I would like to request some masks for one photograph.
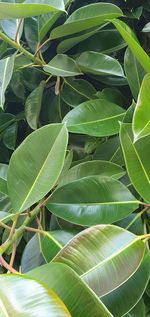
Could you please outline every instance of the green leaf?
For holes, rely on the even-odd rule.
[[[150,59],[146,52],[143,49],[138,42],[137,38],[136,37],[132,30],[122,21],[120,20],[115,19],[111,21],[113,23],[128,45],[132,52],[135,56],[141,65],[148,74],[150,71]]]
[[[61,299],[63,301],[73,317],[78,317],[82,316],[91,317],[113,317],[107,309],[92,291],[87,286],[72,269],[63,264],[51,263],[35,269],[27,273],[30,277],[38,279],[42,283],[43,283],[52,289]],[[69,280],[69,283],[65,282]]]
[[[85,39],[79,46],[78,48],[78,52],[81,52],[90,51],[92,47],[94,52],[100,52],[105,54],[109,54],[117,51],[123,48],[127,45],[120,35],[116,29],[113,29],[109,27],[110,28],[100,30],[96,32],[93,33],[96,33],[89,38],[90,39]]]
[[[150,136],[147,136],[146,138],[138,140],[137,142],[133,143],[133,135],[132,131],[131,124],[127,124],[123,123],[122,125],[121,123],[120,139],[124,156],[125,161],[128,174],[132,183],[137,191],[143,199],[150,203],[150,197],[149,193],[150,189],[150,168],[149,164],[150,150]]]
[[[69,132],[77,133],[81,133],[99,137],[103,136],[107,136],[117,134],[119,131],[119,125],[118,121],[121,121],[123,118],[126,111],[117,105],[110,102],[104,99],[94,99],[96,100],[91,100],[83,103],[72,110],[67,114],[63,120],[66,124]]]
[[[65,83],[61,92],[61,97],[69,106],[73,107],[77,106],[83,102],[90,99],[94,99],[95,97],[96,91],[93,85],[88,82],[88,81],[81,79],[77,79],[67,78],[66,80],[65,78]]]
[[[19,213],[28,208],[47,194],[55,184],[61,172],[63,166],[67,144],[67,131],[65,126],[61,124],[51,124],[43,127],[29,135],[17,149],[13,154],[11,158],[9,167],[8,172],[8,190],[13,206],[15,212]],[[59,150],[59,157],[57,154]]]
[[[0,311],[2,314],[2,316],[7,316],[18,317],[22,315],[27,316],[36,316],[38,311],[38,317],[46,316],[53,317],[72,317],[64,304],[56,294],[51,290],[45,286],[36,281],[23,276],[7,275],[0,275],[0,282],[1,286],[0,293]]]
[[[127,78],[132,94],[135,99],[136,101],[137,99],[142,81],[145,73],[143,69],[133,53],[132,53],[130,49],[128,48],[125,53],[124,63],[125,71]]]
[[[96,160],[106,160],[123,166],[124,164],[121,151],[120,149],[120,145],[119,138],[120,137],[116,136],[115,137],[107,139],[105,142],[100,143],[100,144],[96,149],[95,154],[94,152],[93,159]]]
[[[139,301],[145,290],[149,279],[150,273],[150,258],[148,253],[146,253],[143,259],[141,264],[136,272],[123,284],[115,290],[105,296],[101,297],[101,299],[106,306],[112,313],[115,317],[118,317],[123,316],[131,310],[137,303]]]
[[[147,74],[144,78],[144,79],[141,86],[138,98],[136,107],[134,113],[133,120],[133,124],[132,124],[134,136],[134,141],[138,141],[137,140],[150,134],[150,97],[149,93],[150,87],[150,74]]]
[[[3,110],[4,109],[5,97],[5,92],[8,85],[11,79],[13,71],[14,65],[14,54],[13,56],[5,58],[5,59],[0,60],[0,106]]]
[[[57,216],[66,220],[72,223],[88,226],[101,223],[111,223],[120,219],[125,218],[129,214],[137,208],[138,202],[126,187],[120,182],[114,179],[106,177],[96,176],[89,176],[65,185],[59,188],[53,193],[48,202],[47,207],[51,212]]]
[[[73,167],[65,174],[63,178],[59,184],[59,186],[61,186],[69,183],[82,178],[85,177],[95,175],[100,175],[101,177],[105,176],[109,177],[113,177],[114,179],[118,179],[122,177],[125,173],[125,171],[120,166],[110,162],[106,161],[92,160],[94,161],[84,162]]]
[[[108,3],[99,3],[97,4],[95,3],[90,5],[84,6],[72,13],[63,25],[57,27],[51,32],[50,37],[52,39],[74,34],[80,32],[84,30],[89,30],[90,28],[97,27],[107,22],[109,20],[107,19],[112,19],[123,15],[122,11],[116,6],[112,4]]]
[[[55,56],[48,64],[44,66],[44,70],[49,73],[55,76],[65,77],[81,75],[82,74],[79,68],[76,64],[74,60],[66,55],[62,54],[59,54]]]
[[[14,123],[7,128],[4,132],[3,137],[3,141],[7,148],[13,150],[15,149],[17,136],[18,126],[17,122]]]
[[[141,299],[133,309],[126,315],[124,316],[127,317],[145,317],[146,312],[145,307],[145,305],[143,299]]]
[[[0,164],[0,178],[1,178],[5,180],[7,180],[7,179],[8,165],[1,163]]]
[[[124,229],[115,226],[107,225],[100,225],[86,229],[73,238],[58,254],[52,261],[66,264],[74,270],[88,285],[98,296],[104,296],[124,283],[129,279],[138,268],[144,255],[145,247],[144,242],[138,237]]]
[[[0,178],[0,193],[4,194],[5,195],[9,194],[8,193],[7,187],[7,183],[6,180],[5,180],[2,178]]]
[[[82,53],[77,60],[77,63],[82,71],[85,73],[93,74],[101,76],[107,75],[111,75],[115,76],[124,77],[124,73],[122,68],[119,62],[115,59],[107,55],[100,53],[99,53],[92,51],[89,51]]]
[[[39,1],[37,0],[33,2],[32,0],[31,1],[26,0],[25,3],[10,3],[0,2],[0,19],[13,19],[29,17],[36,16],[46,13],[50,12],[59,11],[59,10],[64,11],[64,7],[63,0],[61,0]]]
[[[41,109],[43,93],[45,86],[45,81],[42,81],[37,88],[34,89],[31,93],[26,100],[25,109],[25,115],[28,123],[30,127],[34,130],[36,130],[38,126],[38,122]]]

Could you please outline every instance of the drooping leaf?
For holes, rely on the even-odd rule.
[[[133,120],[133,124],[132,124],[134,136],[134,141],[138,141],[137,140],[150,134],[150,97],[149,93],[150,87],[150,76],[148,73],[144,78],[141,86],[138,98],[136,107],[134,113]]]
[[[49,73],[55,76],[65,77],[81,75],[82,73],[78,66],[76,64],[74,60],[66,55],[62,54],[59,54],[55,56],[48,64],[44,66],[44,70]]]
[[[119,131],[119,121],[122,121],[125,113],[125,110],[117,105],[110,102],[104,99],[94,99],[83,103],[72,110],[68,113],[62,121],[66,123],[69,132],[77,133],[81,133],[99,137],[103,136],[107,136],[117,134]]]
[[[101,225],[89,228],[81,232],[64,247],[53,260],[55,262],[64,263],[73,269],[89,286],[98,296],[104,296],[124,283],[136,272],[143,258],[145,247],[144,242],[138,237],[124,229],[109,225]]]
[[[4,107],[5,97],[5,92],[8,85],[11,79],[13,71],[14,65],[14,54],[13,56],[5,58],[5,59],[0,60],[0,106],[3,110]]]
[[[120,20],[114,19],[112,22],[120,33],[124,39],[135,56],[141,65],[148,74],[150,71],[150,58],[140,45],[134,33],[124,22]]]
[[[77,63],[82,71],[85,73],[87,73],[101,76],[110,75],[122,77],[124,77],[124,73],[122,68],[119,62],[115,59],[107,55],[100,53],[99,53],[92,51],[88,51],[83,53],[82,53],[77,60]]]
[[[63,301],[70,312],[72,317],[81,317],[79,316],[94,317],[113,317],[111,314],[97,297],[90,289],[80,278],[72,269],[63,264],[57,263],[52,263],[42,266],[41,268],[37,268],[27,273],[30,277],[38,279],[41,282],[45,284],[53,290]],[[70,283],[66,283],[67,280]]]
[[[70,313],[64,304],[56,294],[51,290],[45,286],[36,281],[22,276],[12,275],[5,275],[0,275],[0,282],[1,286],[0,291],[0,311],[3,316],[7,316],[18,317],[22,315],[27,316],[36,316],[38,311],[38,317],[46,316],[53,317],[71,317]]]
[[[59,186],[61,186],[72,182],[78,179],[80,179],[84,177],[95,175],[100,175],[101,177],[106,176],[111,177],[117,179],[121,178],[125,173],[125,171],[120,166],[113,163],[107,161],[93,160],[94,161],[84,162],[79,164],[75,166],[68,170],[68,171],[64,176],[59,184]]]
[[[137,303],[139,301],[145,290],[149,279],[150,271],[150,259],[149,254],[145,254],[141,264],[136,272],[123,284],[115,290],[104,296],[100,298],[106,306],[112,313],[115,317],[118,317],[123,316],[129,312]]]
[[[64,11],[64,7],[63,0],[52,0],[48,1],[42,0],[44,1],[39,1],[37,0],[33,2],[32,0],[31,1],[26,0],[25,3],[10,3],[0,2],[0,19],[12,19],[23,18],[33,16],[37,16],[45,13],[57,11],[59,10]]]
[[[149,164],[150,148],[150,136],[141,139],[134,143],[133,140],[133,136],[131,124],[128,124],[124,123],[121,125],[120,138],[121,144],[128,173],[128,174],[133,185],[137,191],[142,197],[144,200],[150,203],[150,197],[149,193],[150,189],[150,168]]]
[[[38,126],[38,122],[41,108],[42,102],[42,98],[45,85],[45,81],[42,81],[38,87],[34,90],[33,90],[26,100],[25,109],[25,115],[28,123],[30,127],[34,130],[36,130]]]
[[[91,28],[100,26],[108,21],[108,19],[112,19],[116,17],[122,16],[123,14],[119,7],[109,3],[95,3],[90,5],[84,6],[72,13],[63,25],[56,27],[51,33],[49,37],[53,39],[65,36],[74,34]]]
[[[8,172],[8,190],[13,206],[15,213],[21,212],[26,209],[45,196],[55,184],[59,176],[63,166],[65,155],[67,143],[67,131],[65,126],[61,124],[51,124],[43,127],[29,135],[13,154],[11,158],[9,167]],[[59,157],[57,154],[59,150]]]
[[[59,188],[53,193],[48,202],[47,206],[50,211],[57,216],[66,220],[73,223],[88,226],[101,223],[111,223],[125,217],[129,214],[136,209],[138,202],[126,187],[122,183],[117,180],[108,177],[94,176],[89,176],[65,185]]]

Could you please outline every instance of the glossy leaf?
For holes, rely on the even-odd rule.
[[[69,183],[82,178],[85,177],[95,175],[100,175],[101,177],[105,176],[112,177],[115,179],[118,179],[122,177],[125,173],[125,172],[120,166],[110,162],[104,161],[94,160],[92,161],[81,163],[73,167],[65,174],[63,178],[59,184],[59,186],[61,186]]]
[[[138,141],[137,140],[150,134],[150,97],[149,93],[150,87],[150,76],[148,73],[144,78],[144,79],[141,86],[138,98],[136,107],[134,112],[133,121],[133,125],[134,141]]]
[[[108,3],[99,3],[97,4],[95,3],[90,5],[84,6],[72,13],[66,21],[65,24],[57,27],[51,32],[50,38],[54,39],[57,38],[64,36],[70,35],[95,27],[97,27],[105,23],[108,19],[112,19],[123,15],[122,11],[116,6],[112,4]]]
[[[145,247],[144,243],[138,237],[124,229],[118,227],[107,225],[101,225],[92,227],[85,230],[79,234],[66,245],[52,261],[66,264],[74,270],[89,286],[99,297],[107,294],[121,285],[131,277],[138,268],[143,258]],[[130,266],[127,264],[130,263]]]
[[[88,226],[101,223],[111,223],[125,217],[129,214],[134,210],[135,210],[138,203],[134,197],[124,185],[118,181],[114,179],[108,177],[94,176],[89,176],[65,185],[57,189],[51,196],[47,205],[48,209],[55,215],[68,221],[74,223]]]
[[[134,143],[133,140],[133,135],[132,131],[131,124],[125,124],[125,123],[121,125],[120,138],[123,152],[127,170],[131,181],[137,191],[142,197],[144,200],[150,203],[150,198],[149,194],[150,188],[150,168],[149,164],[150,146],[150,136],[147,136],[146,138],[138,140],[138,141]]]
[[[90,51],[91,49],[92,48],[94,52],[100,52],[105,54],[109,54],[113,52],[117,51],[125,47],[126,45],[126,43],[125,42],[117,31],[116,29],[108,28],[106,29],[102,29],[97,32],[96,31],[94,35],[91,34],[91,37],[87,39],[86,39],[80,44],[78,48],[78,52],[81,52]]]
[[[39,1],[37,0],[33,2],[32,0],[31,1],[26,0],[25,3],[10,3],[0,2],[0,19],[12,19],[23,18],[31,16],[37,16],[46,13],[61,10],[63,11],[64,9],[64,5],[62,0],[50,0],[50,2],[48,1]]]
[[[59,298],[53,291],[36,281],[22,276],[8,275],[1,275],[0,278],[1,289],[0,290],[0,310],[3,316],[7,316],[18,317],[22,315],[27,316],[36,316],[38,311],[38,317],[46,316],[53,317],[71,317],[69,312],[63,303]]]
[[[62,54],[57,54],[45,67],[44,65],[44,70],[49,73],[55,76],[65,77],[81,75],[82,74],[79,68],[76,64],[75,61],[66,55]]]
[[[21,212],[26,209],[45,196],[55,184],[59,176],[63,166],[65,155],[67,143],[67,131],[65,126],[61,124],[55,124],[49,125],[43,127],[29,135],[16,151],[12,155],[8,171],[8,189],[9,193],[13,206],[15,212]],[[56,154],[59,149],[59,156],[56,157]]]
[[[61,92],[61,97],[69,106],[73,107],[77,106],[83,102],[95,98],[96,91],[94,87],[94,86],[87,81],[82,79],[77,79],[67,78],[66,80],[65,78],[65,83]]]
[[[126,315],[124,316],[127,317],[145,317],[146,310],[145,309],[145,305],[143,299],[141,299],[133,309]]]
[[[125,57],[124,62],[125,71],[127,78],[132,94],[135,99],[136,101],[137,99],[142,81],[145,73],[142,67],[134,55],[129,48],[128,48],[125,53]]]
[[[4,132],[3,137],[3,141],[7,148],[13,150],[15,149],[17,136],[18,126],[17,122],[14,123],[7,128]]]
[[[38,87],[37,85],[37,88],[31,92],[31,93],[28,97],[26,101],[25,108],[25,115],[28,123],[30,127],[34,130],[36,130],[38,126],[38,122],[41,108],[42,102],[42,98],[45,85],[45,83],[43,80]]]
[[[124,39],[135,56],[141,65],[148,74],[150,71],[150,59],[146,52],[143,49],[138,42],[138,41],[135,35],[128,26],[124,22],[120,20],[114,19],[112,22],[115,26]]]
[[[53,290],[63,301],[73,317],[78,317],[82,316],[91,317],[91,313],[93,317],[113,317],[111,314],[93,292],[86,285],[72,269],[63,264],[53,263],[42,266],[41,268],[37,268],[27,273],[30,276],[39,280],[43,283],[52,288]],[[70,283],[66,283],[67,280]]]
[[[0,92],[0,106],[3,110],[4,107],[5,97],[5,92],[8,85],[11,79],[13,71],[14,63],[14,56],[12,56],[4,59],[0,60]]]
[[[112,313],[115,317],[118,317],[123,316],[129,312],[138,302],[143,294],[146,288],[149,279],[150,271],[150,259],[149,254],[145,254],[141,264],[136,272],[123,284],[115,290],[111,292],[105,296],[101,297],[101,299],[103,302]]]
[[[119,62],[115,59],[109,56],[104,54],[91,51],[87,51],[87,52],[82,53],[77,60],[77,62],[81,70],[85,73],[93,74],[101,76],[108,75],[112,75],[122,77],[124,77],[124,73],[122,68]]]
[[[87,134],[93,136],[107,136],[117,134],[119,131],[119,122],[117,121],[122,121],[125,113],[125,110],[117,105],[110,102],[104,99],[95,99],[83,103],[72,110],[67,114],[63,120],[66,124],[69,132]]]

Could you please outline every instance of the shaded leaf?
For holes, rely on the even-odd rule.
[[[76,64],[74,60],[66,55],[62,54],[59,54],[55,56],[48,64],[44,66],[44,70],[49,73],[55,76],[65,77],[81,75],[82,74],[79,68]]]

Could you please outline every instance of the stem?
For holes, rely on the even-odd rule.
[[[0,222],[0,227],[5,228],[3,229],[11,230],[11,227],[10,227],[2,222]]]
[[[50,38],[48,39],[39,46],[36,51],[34,55],[34,56],[38,56],[37,55],[42,48],[49,42],[52,40]]]
[[[37,57],[36,57],[25,49],[19,44],[8,37],[2,32],[0,30],[0,38],[4,40],[6,42],[11,46],[20,52],[21,52],[34,62],[37,64],[41,65],[42,66],[43,66],[43,62]]]
[[[29,216],[27,216],[25,220],[21,226],[17,229],[16,230],[12,236],[11,239],[7,240],[4,244],[0,246],[0,255],[1,255],[9,248],[19,239],[26,229],[30,223],[34,220],[41,210],[41,207],[45,206],[45,205],[49,199],[51,195],[51,193],[45,200],[41,202],[31,211]]]
[[[20,273],[17,271],[12,267],[10,266],[12,265],[10,265],[4,260],[2,256],[0,258],[0,265],[5,268],[10,272],[16,274]]]
[[[45,234],[45,231],[43,230],[30,227],[25,227],[25,229],[26,231],[36,233]]]
[[[148,210],[148,207],[145,207],[142,211],[138,213],[134,219],[130,222],[126,228],[128,230],[136,220],[140,217],[141,217],[142,214]]]
[[[145,234],[139,237],[143,240],[144,239],[150,239],[150,233],[146,234]]]

